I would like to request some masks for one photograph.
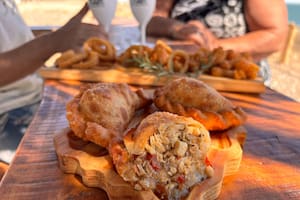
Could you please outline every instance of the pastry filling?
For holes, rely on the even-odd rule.
[[[179,199],[187,195],[192,187],[196,184],[212,176],[213,170],[206,157],[207,152],[209,148],[210,142],[209,135],[202,134],[197,127],[187,126],[186,124],[174,123],[165,123],[160,125],[155,134],[150,137],[142,155],[132,155],[128,164],[126,172],[122,175],[125,180],[133,184],[134,188],[137,190],[146,190],[151,189],[160,199]]]

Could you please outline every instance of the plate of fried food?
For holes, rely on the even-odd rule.
[[[231,50],[225,50],[220,47],[211,51],[201,47],[197,51],[191,52],[181,49],[174,49],[162,40],[157,40],[153,48],[141,45],[131,45],[119,55],[117,55],[114,45],[108,41],[94,37],[89,39],[84,43],[82,52],[77,52],[70,50],[63,52],[55,61],[54,65],[50,67],[43,67],[39,72],[42,77],[52,79],[78,80],[82,81],[103,82],[112,82],[151,86],[161,86],[177,77],[193,77],[203,81],[218,90],[223,91],[261,93],[265,91],[265,87],[263,81],[258,74],[259,68],[253,61],[250,55],[246,53],[238,53]]]
[[[105,190],[109,199],[138,199],[142,200],[155,199],[167,199],[212,200],[217,198],[221,192],[223,178],[237,172],[242,158],[242,147],[247,133],[243,126],[246,120],[246,113],[240,108],[224,97],[213,88],[198,79],[182,77],[173,80],[168,83],[153,90],[146,90],[139,88],[133,90],[125,83],[100,83],[84,85],[76,96],[66,104],[66,117],[69,123],[68,127],[55,134],[54,143],[60,167],[65,173],[80,175],[84,184],[89,187],[95,187]]]

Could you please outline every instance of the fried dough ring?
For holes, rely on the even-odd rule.
[[[56,64],[58,67],[59,68],[71,68],[72,65],[81,61],[87,58],[88,54],[86,53],[88,52],[76,53],[72,50],[68,50],[68,51],[63,52],[61,56],[56,60]]]
[[[93,51],[90,51],[87,53],[88,55],[86,59],[72,65],[72,68],[81,69],[90,69],[96,66],[98,66],[99,62],[99,58],[97,53]]]
[[[146,46],[142,45],[132,45],[123,52],[118,58],[118,62],[124,65],[125,66],[133,66],[137,64],[135,63],[130,61],[131,59],[136,58],[145,58],[150,56],[152,51],[152,49]]]
[[[125,59],[123,58],[129,59],[127,58],[132,58],[136,56],[137,57],[144,57],[148,55],[149,56],[150,52],[151,54],[152,49],[146,46],[142,45],[133,45],[128,48],[127,48],[125,52],[121,54],[120,59],[123,60]]]
[[[187,72],[189,65],[189,56],[185,51],[179,50],[174,50],[169,58],[167,68],[168,71],[173,72],[171,71],[183,73]]]
[[[109,41],[105,40],[95,37],[90,37],[84,44],[84,49],[91,50],[97,52],[100,60],[105,61],[115,61],[116,57],[116,51],[114,47]]]
[[[61,56],[57,58],[55,62],[55,65],[59,67],[59,68],[63,68],[65,67],[64,65],[64,61],[71,58],[71,57],[75,55],[75,52],[72,50],[68,50],[64,52],[60,55]]]

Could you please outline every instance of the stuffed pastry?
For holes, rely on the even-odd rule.
[[[208,164],[206,156],[210,148],[210,138],[209,133],[202,124],[190,118],[185,117],[166,112],[156,112],[143,119],[137,128],[130,131],[125,135],[123,142],[116,142],[110,146],[109,151],[115,165],[117,171],[123,179],[131,184],[137,190],[151,190],[161,199],[180,199],[188,194],[190,189],[196,184],[213,175],[213,168]]]
[[[230,101],[224,97],[213,88],[209,86],[201,81],[193,78],[178,78],[162,87],[157,89],[154,93],[154,103],[160,110],[178,114],[184,116],[191,117],[200,122],[209,130],[224,130],[234,126],[237,126],[245,122],[246,118],[246,114],[240,107],[233,105],[231,101]]]
[[[92,85],[88,85],[82,88],[79,94],[73,98],[70,102],[68,102],[66,107],[67,117],[70,127],[75,134],[77,136],[85,140],[88,140],[104,147],[108,147],[109,141],[115,137],[123,137],[123,133],[136,110],[144,106],[150,102],[146,97],[141,89],[135,92],[131,90],[127,84],[107,83],[100,83]]]

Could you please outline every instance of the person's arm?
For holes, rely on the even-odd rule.
[[[154,36],[165,37],[182,40],[182,39],[191,40],[200,46],[204,46],[212,49],[220,46],[226,49],[231,49],[240,52],[247,52],[251,53],[255,60],[259,60],[268,56],[274,52],[278,51],[284,45],[288,30],[288,22],[286,5],[284,0],[247,0],[245,3],[245,15],[248,26],[250,32],[242,36],[233,38],[221,39],[216,38],[214,34],[198,20],[189,21],[187,24],[183,24],[173,19],[169,19],[169,14],[171,7],[165,7],[167,8],[164,12],[160,11],[160,17],[154,16],[150,22],[148,29],[148,33]],[[158,0],[157,2],[163,1],[162,0]]]
[[[208,37],[213,34],[206,29],[198,20],[197,22],[185,23],[180,21],[169,17],[174,4],[174,0],[157,0],[156,7],[154,14],[147,27],[147,34],[151,36],[158,37],[164,37],[173,39],[178,40],[189,40],[194,41],[197,45],[202,46],[209,48],[212,48],[210,39],[215,39],[215,37]]]
[[[156,3],[156,8],[153,15],[152,19],[150,21],[147,26],[147,34],[158,37],[171,37],[171,30],[172,32],[174,26],[178,23],[177,20],[175,20],[171,18],[169,18],[169,14],[172,8],[173,2],[173,0],[157,0]]]
[[[288,30],[288,21],[286,5],[284,0],[247,0],[245,6],[245,15],[248,26],[250,32],[243,36],[235,38],[217,40],[216,43],[217,46],[221,46],[227,49],[232,49],[237,50],[241,52],[249,52],[253,55],[256,60],[269,56],[273,52],[280,50],[284,45]]]
[[[70,49],[79,49],[87,38],[94,36],[105,38],[107,37],[105,32],[102,26],[87,24],[81,22],[82,18],[84,17],[88,10],[87,3],[78,14],[71,19],[66,25],[56,31],[36,38],[31,41],[26,43],[19,47],[10,51],[0,54],[0,86],[2,86],[15,81],[32,73],[38,69],[47,59],[55,53],[64,51]]]

